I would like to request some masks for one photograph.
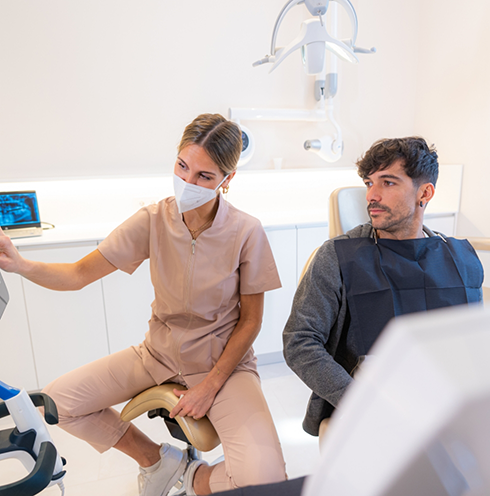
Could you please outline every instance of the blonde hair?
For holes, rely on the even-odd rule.
[[[221,114],[201,114],[192,121],[185,129],[178,148],[178,154],[186,147],[192,144],[201,146],[207,153],[223,174],[227,175],[236,170],[238,161],[242,151],[242,135],[241,130],[238,125],[226,119]]]

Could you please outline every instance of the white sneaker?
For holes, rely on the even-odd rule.
[[[161,460],[154,466],[147,469],[140,467],[140,473],[138,477],[139,492],[140,496],[166,496],[170,490],[183,474],[186,468],[187,462],[187,450],[183,451],[175,447],[168,444],[162,444],[160,450]]]
[[[183,479],[184,481],[185,494],[188,496],[197,496],[193,488],[193,484],[195,473],[199,466],[204,465],[202,464],[208,465],[208,463],[201,459],[194,459],[188,463],[187,467],[185,470]]]

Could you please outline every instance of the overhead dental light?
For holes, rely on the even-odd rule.
[[[356,46],[358,27],[357,15],[349,0],[289,0],[278,15],[273,30],[270,54],[254,63],[254,67],[270,63],[272,72],[293,52],[299,49],[306,74],[315,76],[314,93],[318,103],[314,109],[256,109],[230,108],[229,115],[231,119],[238,123],[242,120],[266,120],[324,122],[329,121],[335,129],[334,134],[317,139],[307,140],[304,144],[304,149],[316,152],[324,161],[335,162],[341,158],[343,150],[342,132],[333,115],[333,99],[337,92],[337,58],[352,63],[359,63],[356,53],[375,53],[375,48],[365,49]],[[299,34],[286,47],[277,47],[276,42],[280,26],[286,14],[295,6],[303,3],[313,17],[302,22]],[[351,29],[350,38],[341,40],[337,36],[337,20],[338,6],[342,7],[348,15]],[[251,159],[243,155],[239,165]],[[327,9],[329,13],[327,22]]]
[[[319,73],[323,70],[322,62],[325,57],[325,48],[345,61],[355,63],[359,62],[356,52],[367,53],[374,51],[360,48],[355,46],[358,29],[358,23],[355,11],[349,0],[290,0],[283,8],[276,20],[271,41],[271,54],[252,64],[256,66],[268,63],[274,64],[270,72],[274,71],[283,61],[289,55],[296,50],[301,48],[306,69],[309,54],[314,60],[308,66],[316,68],[314,74]],[[277,48],[276,43],[277,35],[281,24],[287,12],[293,7],[304,3],[310,13],[319,19],[310,19],[303,22],[298,36],[285,47]],[[351,38],[347,40],[339,40],[327,32],[323,17],[326,13],[330,1],[335,2],[342,6],[348,14],[352,30]],[[314,73],[307,70],[309,74]]]

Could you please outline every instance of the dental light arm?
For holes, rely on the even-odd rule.
[[[331,51],[344,60],[355,63],[359,61],[355,53],[374,53],[374,49],[364,49],[355,46],[358,30],[358,24],[356,12],[349,0],[290,0],[282,9],[276,21],[272,35],[271,46],[271,54],[258,61],[253,64],[254,67],[267,63],[274,63],[271,72],[277,68],[284,59],[294,51],[309,44],[321,42],[325,43],[325,48]],[[307,21],[303,23],[300,35],[296,38],[285,48],[277,48],[276,44],[277,36],[280,26],[285,16],[292,7],[304,3],[307,8],[312,15],[319,18],[317,23]],[[322,16],[326,13],[328,7],[329,1],[336,2],[344,8],[349,17],[352,29],[351,39],[346,40],[339,40],[330,36],[323,24]]]
[[[262,59],[253,63],[253,68],[266,63],[275,63],[275,56],[278,51],[283,49],[281,48],[276,48],[276,41],[279,28],[286,14],[295,6],[304,3],[312,15],[316,16],[320,12],[320,17],[325,14],[327,9],[329,0],[320,0],[317,2],[319,5],[316,12],[312,11],[311,0],[306,4],[305,0],[291,0],[283,7],[276,20],[273,31],[270,51],[271,55],[267,55]],[[278,64],[270,70],[272,71],[277,66]]]
[[[276,21],[274,26],[271,44],[271,54],[274,55],[276,51],[276,40],[279,27],[283,19],[288,11],[293,7],[304,2],[310,12],[313,16],[320,15],[320,16],[325,15],[327,9],[329,0],[318,0],[316,7],[311,6],[312,2],[311,0],[307,1],[303,0],[290,0],[283,8],[280,13]]]
[[[326,12],[328,7],[329,0],[305,0],[298,2],[301,3],[305,2],[304,3],[307,8],[311,14],[315,16],[316,15],[320,16],[325,15]]]
[[[297,49],[319,43],[321,50],[323,63],[325,47],[343,60],[354,63],[359,61],[353,50],[343,42],[332,37],[328,33],[320,20],[316,19],[310,19],[302,23],[300,34],[286,47],[278,49],[275,56],[274,64],[270,72],[272,72],[282,63],[284,59]]]
[[[315,152],[324,160],[330,163],[336,162],[341,158],[343,151],[343,141],[341,128],[333,117],[333,107],[332,98],[329,98],[326,107],[326,112],[329,119],[335,128],[336,132],[334,135],[326,135],[319,139],[306,140],[304,144],[305,150]]]

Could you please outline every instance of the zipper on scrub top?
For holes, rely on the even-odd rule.
[[[191,254],[188,261],[186,278],[184,290],[184,308],[186,313],[188,313],[189,302],[190,294],[189,296],[190,290],[190,284],[193,266],[195,251],[196,239],[192,239],[191,244]]]
[[[191,244],[191,254],[188,259],[186,274],[185,284],[184,289],[184,309],[185,313],[189,313],[189,320],[187,326],[187,331],[190,327],[193,319],[192,313],[189,312],[190,288],[191,279],[193,271],[193,267],[195,251],[196,239],[192,239]],[[180,358],[180,346],[183,336],[182,332],[176,344],[177,361],[179,369],[178,373],[179,377],[183,375],[182,370]]]

